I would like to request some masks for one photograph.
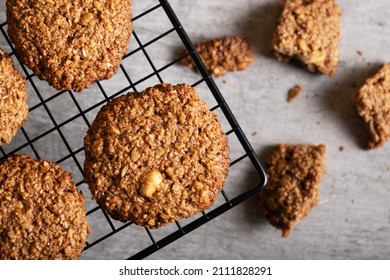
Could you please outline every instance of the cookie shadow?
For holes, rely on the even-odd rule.
[[[281,10],[277,0],[266,4],[261,4],[253,9],[251,11],[244,22],[241,26],[242,29],[241,32],[250,42],[255,52],[258,52],[263,55],[270,57],[271,55],[271,49],[270,49],[272,38],[273,33],[277,26],[278,18],[280,14]]]
[[[269,226],[269,222],[260,214],[259,209],[259,197],[258,199],[259,194],[256,194],[251,198],[246,201],[243,205],[244,216],[249,224],[253,225],[257,229],[261,229]],[[259,158],[264,168],[264,163],[266,158],[271,154],[275,147],[274,145],[269,145],[262,148],[258,155]],[[243,180],[253,181],[253,178],[259,178],[255,170],[247,173]],[[256,183],[258,182],[254,182],[254,184]]]
[[[366,149],[369,139],[369,135],[366,129],[363,119],[359,116],[355,107],[352,101],[352,95],[357,92],[366,79],[375,74],[384,64],[375,63],[373,64],[366,64],[354,67],[348,71],[339,71],[340,74],[343,73],[341,77],[334,83],[329,83],[324,87],[320,89],[323,93],[319,99],[319,103],[337,117],[345,131],[351,135],[355,140],[354,142],[362,149]]]

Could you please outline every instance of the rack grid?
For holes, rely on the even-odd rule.
[[[266,177],[259,160],[213,79],[208,73],[186,32],[174,12],[168,0],[149,0],[150,6],[133,17],[133,23],[157,11],[162,11],[172,26],[167,30],[148,40],[141,40],[142,30],[138,31],[134,26],[131,45],[135,46],[124,57],[118,72],[122,77],[115,92],[111,92],[107,90],[106,84],[116,82],[112,80],[98,82],[94,85],[95,89],[94,98],[90,97],[92,93],[74,93],[70,91],[55,91],[34,76],[28,68],[20,63],[15,56],[14,49],[7,34],[7,22],[0,23],[0,41],[8,50],[17,67],[26,77],[28,85],[29,119],[11,143],[0,147],[0,160],[13,153],[26,153],[38,159],[49,159],[61,164],[65,170],[71,171],[78,188],[83,191],[87,201],[87,214],[89,222],[99,230],[104,222],[107,229],[94,231],[95,227],[91,226],[91,235],[84,249],[84,255],[99,245],[106,242],[125,229],[140,228],[131,222],[121,223],[114,220],[90,198],[90,194],[82,179],[83,165],[83,151],[82,142],[68,135],[73,135],[75,130],[79,130],[81,140],[100,107],[113,98],[130,91],[138,92],[138,87],[155,79],[158,83],[169,82],[163,79],[163,72],[172,67],[179,67],[180,62],[184,57],[191,56],[196,66],[200,78],[191,85],[196,88],[203,87],[199,91],[206,92],[208,98],[212,97],[214,104],[211,109],[227,124],[223,127],[229,138],[229,145],[235,144],[239,151],[232,156],[230,176],[236,176],[233,171],[237,164],[246,160],[257,175],[257,183],[241,182],[249,185],[242,191],[227,192],[225,186],[214,206],[194,217],[176,222],[170,232],[155,230],[144,229],[150,244],[136,250],[124,249],[128,259],[143,259],[222,214],[255,195],[266,184]],[[180,48],[186,50],[160,67],[157,66],[151,54],[150,47],[175,33],[179,37]],[[131,58],[140,55],[147,61],[147,66],[153,71],[136,79],[126,65]],[[64,103],[63,98],[71,99],[73,110],[71,116],[56,115]],[[38,110],[40,115],[39,124],[34,117]],[[101,214],[101,219],[93,218],[96,213]],[[98,99],[96,94],[101,94]]]

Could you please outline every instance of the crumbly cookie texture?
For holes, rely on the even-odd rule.
[[[243,36],[228,36],[196,44],[195,47],[210,74],[213,76],[222,76],[231,71],[246,70],[249,65],[253,63],[254,59],[253,51],[248,41]],[[182,61],[186,65],[191,68],[196,67],[191,57],[186,56]]]
[[[296,224],[306,216],[310,214],[312,208],[318,204],[319,200],[319,190],[318,186],[326,169],[324,164],[325,150],[325,145],[292,145],[280,144],[277,147],[266,161],[266,165],[269,181],[265,189],[260,192],[259,197],[259,208],[262,215],[274,226],[283,231],[283,237],[288,237],[291,230]]]
[[[8,32],[10,39],[15,45],[16,53],[20,61],[27,65],[34,73],[39,78],[46,81],[58,90],[71,90],[80,91],[91,86],[96,81],[110,78],[117,70],[121,62],[123,55],[127,52],[129,39],[132,31],[131,14],[131,0],[77,0],[73,1],[67,0],[53,1],[31,0],[7,0],[6,6],[7,10]]]
[[[19,128],[23,125],[27,118],[28,110],[28,106],[26,101],[27,97],[26,84],[26,80],[14,67],[12,59],[0,48],[0,146],[5,143],[10,143],[12,139],[16,134]]]
[[[287,0],[280,2],[283,10],[279,20],[279,24],[274,34],[271,47],[277,59],[288,62],[291,58],[301,61],[310,72],[318,72],[332,76],[334,75],[339,63],[340,20],[341,14],[339,7],[335,0]]]
[[[90,189],[94,199],[115,219],[123,221],[131,220],[136,224],[152,228],[156,228],[195,214],[210,207],[223,187],[230,163],[227,137],[222,131],[217,118],[189,85],[179,85],[159,84],[140,93],[132,93],[113,99],[101,109],[84,139],[86,159],[84,166],[84,179]]]
[[[352,97],[358,112],[365,122],[371,138],[367,146],[369,149],[378,148],[384,145],[384,144],[390,137],[390,63],[384,65],[382,69],[375,75],[365,81],[365,82],[358,92]]]
[[[42,160],[34,160],[26,155],[13,155],[0,162],[0,259],[76,259],[80,256],[89,233],[85,210],[85,200],[74,184],[69,173],[63,171],[58,164]]]

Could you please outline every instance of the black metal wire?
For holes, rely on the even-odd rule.
[[[266,184],[266,177],[263,169],[255,153],[215,83],[208,73],[199,56],[167,0],[156,0],[157,4],[133,18],[133,22],[159,9],[163,10],[172,24],[172,28],[152,39],[146,42],[142,41],[134,30],[133,36],[139,46],[126,54],[124,60],[139,52],[143,54],[151,67],[152,72],[137,81],[133,81],[123,65],[120,66],[120,70],[124,75],[128,84],[111,95],[107,94],[101,82],[96,83],[104,98],[85,109],[82,108],[72,91],[60,91],[45,99],[33,79],[34,75],[29,73],[25,65],[20,64],[27,80],[31,85],[39,100],[38,104],[30,107],[29,113],[43,107],[53,125],[53,127],[34,137],[30,137],[25,129],[21,130],[27,142],[7,152],[0,146],[0,160],[9,155],[19,152],[29,146],[37,159],[41,157],[34,144],[54,132],[58,133],[65,146],[67,154],[57,161],[59,164],[71,158],[82,175],[83,168],[76,156],[85,151],[83,147],[73,150],[62,132],[63,127],[81,117],[85,124],[90,128],[90,123],[86,115],[90,112],[105,104],[109,100],[129,91],[137,91],[137,86],[152,77],[157,77],[160,83],[164,82],[160,73],[177,63],[187,56],[191,56],[202,77],[191,86],[195,87],[205,82],[218,104],[210,110],[220,109],[228,121],[231,127],[225,134],[229,135],[234,134],[239,141],[245,153],[231,162],[231,168],[240,161],[249,158],[259,177],[259,182],[246,191],[230,199],[225,191],[220,192],[226,202],[207,213],[204,210],[198,218],[183,227],[180,221],[176,222],[177,230],[166,236],[157,240],[152,231],[147,228],[145,230],[152,244],[133,255],[128,259],[139,259],[144,258],[157,251],[246,200],[258,192]],[[180,37],[183,47],[188,51],[161,67],[157,68],[146,48],[174,32]],[[68,94],[77,109],[78,113],[62,122],[57,123],[47,103],[64,94]],[[97,212],[101,211],[110,229],[108,233],[98,236],[96,240],[87,242],[84,250],[88,250],[119,232],[134,224],[130,221],[116,228],[111,218],[99,205],[94,204],[87,213],[88,217]],[[11,55],[16,54],[5,30],[7,23],[0,23],[0,30],[12,50]],[[84,183],[80,181],[75,185],[80,188]]]

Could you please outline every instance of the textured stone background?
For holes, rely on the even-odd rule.
[[[390,3],[386,0],[347,1],[339,0],[343,15],[341,29],[342,33],[340,59],[340,66],[334,78],[307,73],[302,67],[279,62],[270,57],[269,42],[276,24],[279,8],[276,0],[244,0],[238,1],[212,0],[170,0],[172,5],[193,42],[231,34],[243,34],[250,40],[255,52],[255,62],[247,71],[229,74],[215,80],[224,96],[260,158],[267,154],[272,146],[278,143],[323,143],[327,145],[327,173],[321,184],[321,202],[306,219],[299,224],[286,239],[258,215],[256,207],[257,198],[251,199],[152,255],[152,259],[390,259],[390,143],[377,150],[369,151],[362,149],[367,140],[366,131],[350,100],[350,96],[369,75],[375,73],[383,63],[390,62]],[[142,228],[132,226],[84,253],[82,258],[95,259],[123,259],[152,243]],[[134,27],[142,42],[146,42],[172,27],[161,9],[135,22]],[[180,49],[180,41],[174,33],[147,48],[148,53],[158,68],[170,61]],[[58,160],[68,153],[56,132],[34,143],[42,158]],[[250,165],[245,162],[235,167],[230,176],[226,187],[228,194],[238,193],[254,182]],[[58,123],[78,113],[70,96],[65,94],[48,103]],[[198,81],[199,75],[176,64],[160,74],[164,81],[174,83]],[[73,149],[80,149],[86,126],[82,118],[78,118],[73,122],[63,127],[63,132]],[[37,110],[31,114],[25,128],[31,135],[38,135],[53,126],[44,110]],[[123,64],[135,81],[150,73],[152,69],[140,52]],[[95,85],[90,90],[74,95],[82,107],[87,107],[103,98]],[[126,85],[122,72],[102,83],[107,91],[113,92]],[[93,231],[91,239],[108,230],[103,216],[93,215],[90,219]],[[297,84],[303,85],[303,90],[297,100],[291,104],[286,103],[287,91]],[[134,16],[157,3],[153,0],[144,1],[134,0]],[[69,161],[63,163],[64,168],[72,172],[76,181],[81,179],[80,171]],[[56,92],[44,83],[36,80],[46,97]],[[7,151],[26,141],[20,133],[11,145],[4,146]],[[158,79],[154,77],[138,85],[139,90],[158,83]],[[204,99],[212,106],[212,99],[203,85],[198,90]],[[153,232],[157,238],[164,236],[176,227],[167,227]],[[231,140],[232,158],[241,154],[237,141]],[[5,20],[5,0],[0,0],[0,23]],[[34,92],[30,86],[29,106],[37,102]],[[0,33],[0,45],[8,51],[4,38]],[[85,116],[91,121],[96,113],[95,109]],[[138,47],[136,40],[131,38],[130,49]],[[89,190],[82,186],[87,198]],[[83,157],[82,153],[77,155],[82,163]],[[359,49],[364,56],[356,54]],[[344,151],[339,151],[340,146],[344,146]]]

